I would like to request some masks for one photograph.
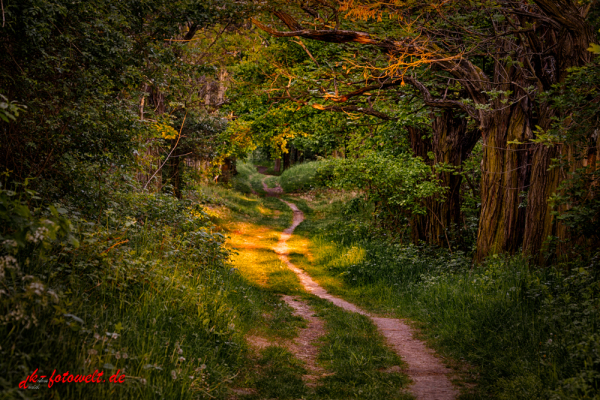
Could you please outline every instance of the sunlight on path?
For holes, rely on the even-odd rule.
[[[351,303],[330,294],[313,280],[308,274],[291,263],[287,243],[296,227],[304,220],[304,215],[295,204],[281,200],[293,210],[293,224],[282,232],[278,243],[274,248],[279,257],[298,277],[301,283],[307,291],[348,311],[355,312],[368,317],[375,323],[379,330],[394,350],[408,365],[407,373],[414,382],[409,391],[418,399],[429,400],[448,400],[455,399],[458,395],[458,391],[452,385],[447,376],[451,371],[447,368],[434,356],[434,352],[426,347],[425,343],[414,338],[410,327],[398,319],[377,317],[370,314]]]

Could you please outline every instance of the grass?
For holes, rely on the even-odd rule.
[[[247,162],[241,162],[237,161],[236,167],[238,174],[232,179],[233,187],[239,192],[247,194],[253,193],[264,194],[262,182],[264,175],[258,172],[254,164]]]
[[[595,349],[600,349],[600,340],[597,332],[599,319],[600,293],[596,266],[579,265],[570,272],[558,269],[530,270],[524,258],[492,258],[484,265],[473,270],[468,255],[440,250],[397,243],[380,236],[368,236],[369,225],[356,215],[349,215],[344,205],[346,198],[330,194],[296,198],[295,202],[307,212],[308,220],[300,226],[290,244],[307,248],[313,257],[311,261],[293,253],[291,261],[303,268],[329,291],[372,311],[414,320],[421,329],[423,337],[441,354],[472,366],[463,378],[468,383],[478,382],[476,393],[465,388],[463,398],[529,399],[536,398],[570,399],[575,398],[595,398],[600,392],[600,380],[596,371],[600,361]]]
[[[243,337],[255,331],[270,337],[292,338],[303,323],[275,293],[280,290],[291,291],[299,288],[293,274],[284,275],[279,263],[265,256],[264,251],[255,252],[253,262],[263,265],[267,279],[262,285],[243,269],[245,261],[231,266],[224,244],[229,221],[244,224],[260,221],[267,232],[261,245],[268,249],[277,239],[275,232],[290,224],[291,212],[277,200],[260,198],[214,186],[203,188],[204,193],[190,192],[188,200],[179,200],[167,195],[128,194],[114,200],[115,210],[107,210],[99,221],[89,221],[67,208],[60,208],[61,214],[70,218],[75,228],[71,234],[80,240],[79,248],[67,237],[15,249],[12,254],[21,268],[2,282],[11,295],[2,297],[2,315],[7,316],[0,324],[0,365],[5,374],[0,381],[1,398],[22,398],[18,383],[37,368],[40,376],[69,371],[75,375],[103,371],[107,382],[95,385],[59,384],[26,393],[34,397],[53,398],[167,398],[178,399],[203,398],[227,399],[230,395],[230,388],[241,372],[253,369],[254,358]],[[68,228],[65,218],[33,214],[30,221],[12,219],[26,227],[5,225],[4,234],[38,224],[51,218]],[[128,376],[123,384],[108,383],[108,377],[117,371]],[[4,196],[5,210],[25,206]],[[20,319],[10,319],[10,311],[21,310]],[[36,286],[22,286],[23,278]]]
[[[251,284],[225,262],[227,256],[222,247],[223,239],[200,206],[161,195],[134,195],[120,199],[120,214],[108,209],[100,223],[89,221],[61,209],[74,222],[82,245],[77,249],[67,242],[29,248],[15,254],[16,259],[24,268],[23,272],[38,285],[39,294],[20,291],[11,278],[3,283],[15,291],[1,304],[5,313],[7,307],[24,310],[30,320],[5,320],[0,325],[2,370],[7,372],[1,383],[2,398],[20,398],[18,383],[37,368],[40,374],[51,376],[52,371],[85,374],[103,370],[105,378],[119,370],[127,376],[126,383],[89,385],[59,384],[29,393],[44,398],[150,398],[167,396],[176,400],[201,397],[226,398],[230,381],[249,361],[244,335],[259,322],[276,332],[290,328],[262,316],[269,313],[277,316],[280,302],[275,296]],[[239,206],[252,203],[251,199],[240,199]],[[49,296],[51,289],[56,295],[56,302]]]

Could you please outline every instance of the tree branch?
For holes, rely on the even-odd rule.
[[[434,99],[429,90],[420,82],[416,79],[412,77],[406,75],[403,79],[421,92],[424,102],[429,106],[441,108],[458,108],[464,111],[469,115],[475,119],[479,121],[479,116],[476,111],[474,107],[468,105],[460,101],[455,100],[441,99]]]
[[[346,112],[344,113],[354,112],[374,116],[383,120],[393,120],[397,119],[388,115],[374,110],[361,107],[353,106],[325,106],[318,104],[311,104],[312,107],[318,110],[338,112]]]
[[[382,84],[367,86],[349,93],[339,96],[326,96],[326,99],[336,102],[347,102],[350,98],[361,95],[368,92],[372,90],[378,90],[385,89],[389,87],[397,86],[402,85],[402,81],[398,80],[400,81],[390,82]]]
[[[403,51],[412,50],[416,53],[417,47],[413,45],[375,38],[368,33],[344,30],[321,30],[297,29],[285,32],[274,29],[253,18],[252,21],[258,28],[276,37],[302,37],[315,40],[334,43],[346,43],[353,42],[375,46],[385,52],[390,53],[396,52],[402,49]],[[279,17],[289,28],[290,26],[301,27],[298,23],[294,21],[292,17],[282,12],[277,12],[275,15]]]

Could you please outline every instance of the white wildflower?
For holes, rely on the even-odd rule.
[[[141,377],[140,382],[145,385],[146,383],[147,385],[147,380],[143,378],[142,379]]]
[[[94,339],[96,340],[100,340],[101,336],[97,333],[94,333]]]
[[[206,369],[206,365],[204,364],[203,363],[200,367],[196,368],[197,373],[198,372],[200,372],[205,369]]]
[[[122,356],[123,359],[127,359],[128,358],[128,354],[127,353],[123,353]]]
[[[186,360],[184,357],[179,357],[179,361],[182,362]]]
[[[119,334],[115,332],[116,333],[112,333],[111,338],[113,339],[117,339],[119,336]]]
[[[120,352],[117,352],[115,355],[115,357],[117,360],[121,358],[121,356]]]
[[[172,379],[175,380],[177,379],[177,375],[175,370],[172,370],[171,373]]]
[[[28,289],[33,291],[36,295],[41,296],[43,291],[45,290],[45,289],[44,285],[38,282],[32,282],[28,287]]]
[[[89,349],[88,352],[89,355],[95,355],[97,354],[97,350],[93,349]]]
[[[43,240],[48,232],[48,229],[45,227],[40,227],[36,229],[36,230],[33,234],[33,236],[31,233],[27,233],[26,238],[26,240],[35,244],[38,243]]]
[[[11,239],[9,239],[2,242],[2,244],[6,247],[17,247],[18,245],[16,241]]]
[[[183,352],[183,351],[180,347],[178,350],[178,354],[182,354]]]
[[[1,257],[0,258],[0,279],[3,279],[5,275],[5,270],[8,269],[12,269],[16,270],[18,269],[18,265],[17,260],[13,257],[9,255]]]
[[[189,379],[192,380],[194,379],[194,376],[189,376]]]

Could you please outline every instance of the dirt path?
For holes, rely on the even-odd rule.
[[[249,336],[246,338],[251,346],[258,349],[263,349],[270,346],[282,346],[288,349],[293,353],[295,357],[303,362],[308,374],[304,375],[303,379],[308,387],[316,387],[318,379],[324,376],[326,371],[321,367],[317,365],[317,357],[320,349],[314,344],[316,340],[326,333],[324,321],[316,316],[314,311],[307,303],[297,296],[284,295],[280,298],[294,310],[294,315],[300,316],[307,321],[307,326],[299,330],[298,336],[291,341],[286,340],[282,341],[272,340],[258,336]]]
[[[314,311],[306,302],[295,296],[284,295],[281,299],[294,309],[294,314],[300,316],[308,322],[307,327],[300,330],[298,335],[288,347],[293,354],[299,359],[303,361],[306,368],[309,374],[302,376],[308,387],[316,387],[316,382],[326,371],[315,363],[319,352],[318,347],[313,344],[318,338],[325,334],[325,326],[324,321],[314,315]]]
[[[409,390],[419,400],[452,400],[458,396],[458,392],[453,386],[447,376],[450,372],[434,355],[433,351],[426,347],[425,343],[415,338],[411,328],[399,319],[377,317],[372,315],[353,304],[330,294],[313,280],[308,274],[290,262],[287,241],[292,235],[294,230],[304,219],[304,215],[295,204],[281,200],[293,210],[293,224],[282,232],[278,243],[274,248],[279,257],[299,278],[301,283],[307,291],[336,305],[348,311],[355,312],[368,317],[374,322],[379,330],[393,349],[408,365],[407,373],[414,382]],[[268,188],[263,180],[264,191],[272,196],[276,196],[281,192],[274,188]]]
[[[265,182],[269,175],[265,175],[265,176],[262,180],[263,189],[266,193],[267,197],[276,197],[283,193],[283,189],[278,185],[277,187],[273,188],[269,188]],[[265,173],[260,170],[258,171],[260,172],[264,174]]]

